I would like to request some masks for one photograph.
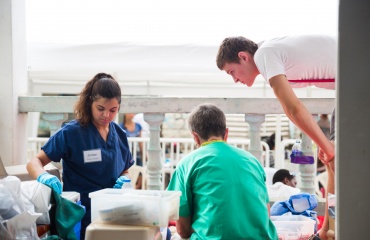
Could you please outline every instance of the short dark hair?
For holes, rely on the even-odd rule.
[[[104,73],[98,73],[88,82],[86,84],[82,91],[81,91],[79,99],[76,103],[74,109],[74,113],[77,120],[82,126],[86,126],[92,121],[92,117],[91,106],[93,102],[100,98],[104,98],[111,99],[116,98],[119,104],[121,103],[121,89],[118,83],[111,75]]]
[[[295,175],[291,174],[287,169],[278,169],[280,170],[276,171],[274,175],[272,181],[274,185],[277,182],[284,182],[284,179],[287,178],[288,178],[289,181],[293,179],[294,177],[295,179]]]
[[[226,132],[226,119],[225,115],[221,109],[214,105],[209,103],[205,103],[199,105],[195,108],[193,110],[190,114],[188,120],[188,126],[190,131],[197,133],[199,137],[203,140],[208,140],[211,136],[224,137]]]
[[[249,39],[246,38],[241,36],[236,36],[238,37],[233,37],[225,38],[219,47],[216,59],[216,63],[219,69],[222,71],[226,63],[240,63],[240,58],[239,60],[238,53],[241,52],[249,52],[253,57],[258,48],[258,44]]]

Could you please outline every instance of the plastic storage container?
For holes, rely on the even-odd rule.
[[[289,216],[271,216],[271,219],[277,230],[278,235],[280,240],[306,240],[314,233],[315,221],[310,218],[300,215],[291,215]]]
[[[109,223],[144,226],[152,226],[167,227],[169,221],[174,221],[178,219],[179,215],[179,204],[181,193],[180,191],[139,190],[131,190],[107,188],[105,189],[90,193],[89,196],[91,199],[91,222],[101,221]]]

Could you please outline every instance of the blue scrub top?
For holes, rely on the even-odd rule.
[[[87,127],[83,127],[75,120],[67,124],[55,133],[42,148],[42,149],[53,162],[58,162],[63,158],[63,191],[76,191],[81,193],[81,197],[88,195],[88,193],[106,188],[112,188],[121,173],[131,167],[134,163],[129,148],[126,134],[118,124],[111,122],[109,128],[109,132],[106,143],[95,126],[91,122]],[[101,156],[94,159],[87,159],[87,153],[94,153],[101,152]]]

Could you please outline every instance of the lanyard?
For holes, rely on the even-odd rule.
[[[208,141],[201,144],[201,147],[211,144],[215,142],[226,142],[223,140],[210,140],[212,141]]]

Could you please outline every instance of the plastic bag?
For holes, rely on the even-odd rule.
[[[0,182],[0,216],[5,220],[10,219],[21,213],[21,211],[11,192],[8,188]]]
[[[288,200],[277,202],[274,203],[270,210],[272,216],[279,216],[284,214],[288,212],[290,212],[295,215],[302,215],[311,216],[312,215],[310,211],[317,207],[317,201],[315,195],[313,195],[305,193],[299,193],[301,194],[292,195]]]
[[[39,239],[37,234],[36,223],[36,219],[42,215],[42,214],[34,212],[34,205],[26,198],[22,195],[20,186],[21,184],[20,180],[16,177],[12,176],[9,176],[5,178],[0,180],[0,219],[2,223],[2,227],[0,230],[0,239]]]
[[[50,204],[51,192],[51,188],[50,188],[43,184],[36,181],[25,181],[21,183],[21,185],[22,195],[32,203],[34,207],[34,211],[43,215],[37,219],[36,223],[39,224],[50,224],[50,222],[49,211],[51,206]]]

